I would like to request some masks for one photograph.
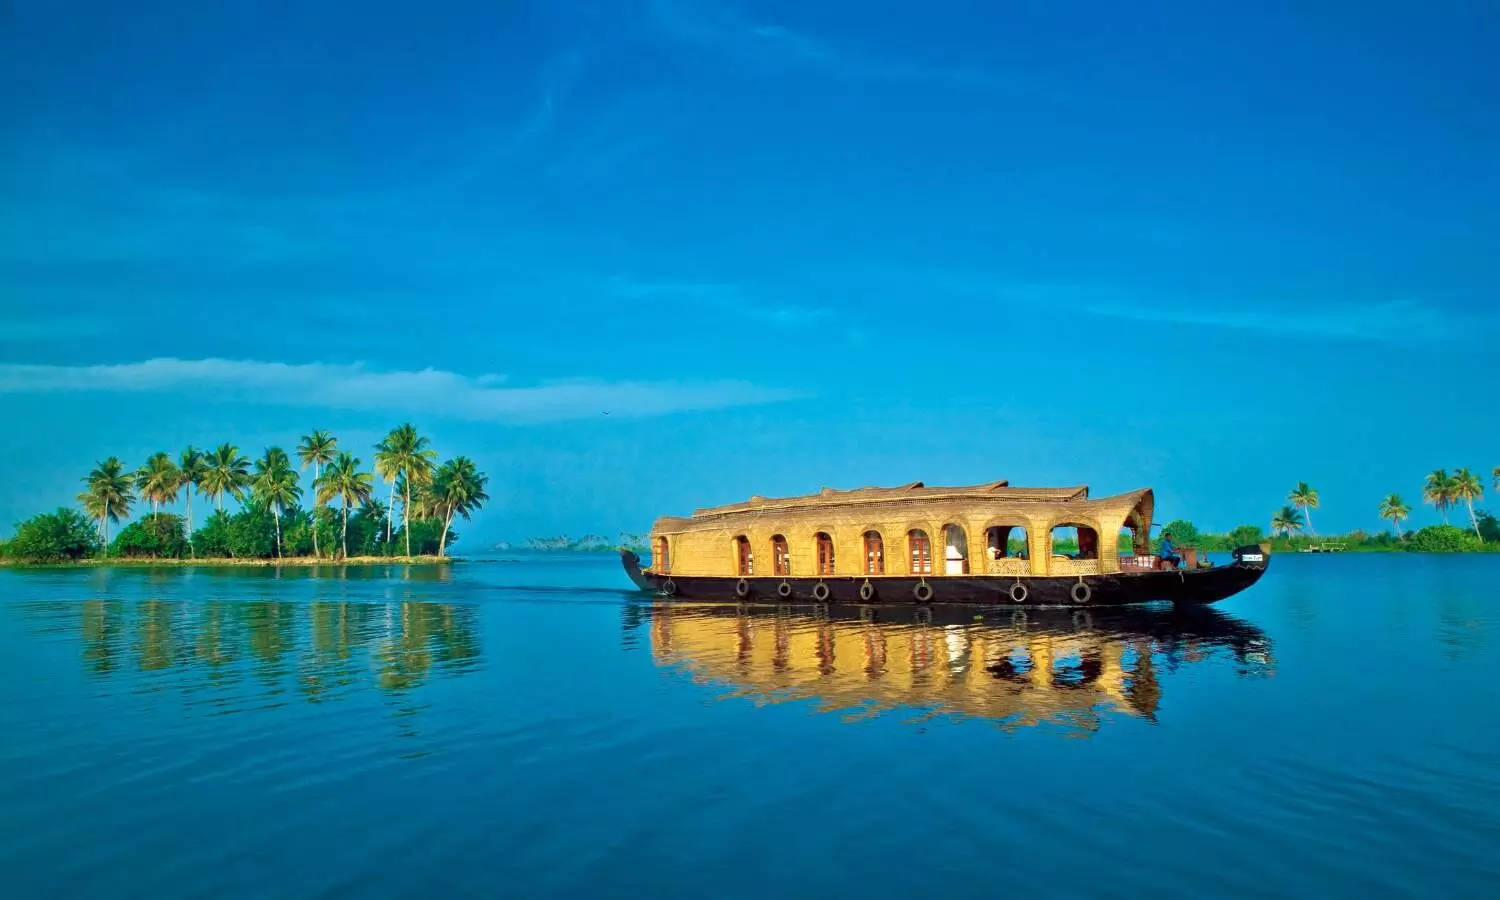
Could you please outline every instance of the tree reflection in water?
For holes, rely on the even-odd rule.
[[[145,679],[145,690],[175,686],[192,695],[207,689],[209,702],[230,712],[252,697],[268,698],[294,691],[310,702],[320,703],[372,687],[391,695],[416,690],[434,676],[457,676],[481,663],[476,610],[472,606],[411,600],[382,603],[332,601],[290,602],[271,600],[146,600],[135,602],[95,599],[78,604],[82,659],[91,676],[109,679],[128,674]]]

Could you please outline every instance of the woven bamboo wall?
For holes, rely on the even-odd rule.
[[[852,504],[820,504],[813,501],[799,507],[753,508],[686,518],[669,517],[659,520],[652,532],[653,542],[665,537],[669,545],[671,575],[732,576],[739,574],[737,537],[748,537],[753,557],[753,576],[772,576],[772,536],[781,535],[788,544],[791,577],[817,577],[816,534],[831,536],[835,560],[834,576],[865,576],[865,532],[878,532],[884,545],[884,576],[911,576],[909,533],[918,529],[929,537],[933,578],[945,577],[945,526],[956,525],[965,530],[970,574],[988,573],[994,563],[1005,574],[1070,576],[1118,571],[1120,529],[1132,518],[1150,522],[1151,491],[1144,490],[1109,498],[1062,502],[1003,496],[963,497],[940,500],[898,500]],[[1099,535],[1098,560],[1080,561],[1052,559],[1052,529],[1069,525],[1090,527]],[[993,525],[1025,528],[1029,560],[988,559],[985,531]],[[653,562],[653,570],[662,571],[659,555]]]

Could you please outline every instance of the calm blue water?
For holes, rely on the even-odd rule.
[[[1500,874],[1500,557],[1279,556],[1261,585],[1218,606],[1224,616],[1175,621],[1165,610],[1112,619],[1012,622],[1007,615],[918,623],[653,607],[631,599],[614,558],[471,563],[447,570],[264,571],[0,571],[0,658],[5,682],[0,749],[0,875],[7,897],[372,897],[429,896],[887,897],[996,893],[1057,897],[1494,897]]]

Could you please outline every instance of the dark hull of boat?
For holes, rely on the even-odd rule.
[[[888,576],[766,577],[670,576],[641,570],[637,554],[622,550],[622,562],[629,577],[639,588],[665,598],[698,601],[837,603],[872,605],[950,604],[1028,607],[1099,607],[1164,601],[1185,605],[1213,603],[1250,588],[1264,573],[1269,557],[1257,546],[1245,546],[1234,551],[1234,563],[1210,568],[1136,572],[1075,576]]]

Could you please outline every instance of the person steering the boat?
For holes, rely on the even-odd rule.
[[[1159,551],[1159,557],[1164,562],[1170,563],[1172,568],[1180,568],[1182,558],[1176,554],[1176,549],[1172,542],[1171,531],[1165,531],[1162,535]]]

